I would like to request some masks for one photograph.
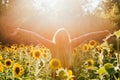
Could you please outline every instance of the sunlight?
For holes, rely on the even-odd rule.
[[[60,5],[65,1],[63,0],[34,0],[33,5],[32,5],[34,9],[35,9],[41,12],[42,13],[50,13],[47,15],[51,14],[55,15],[53,16],[57,15],[58,11],[60,10],[62,6]]]
[[[61,20],[63,20],[60,18],[65,17],[65,15],[62,15],[62,17],[60,17],[60,15],[66,12],[64,9],[64,7],[66,7],[68,6],[64,4],[66,4],[65,0],[33,0],[32,6],[30,6],[34,9],[35,13],[36,11],[38,15],[41,16],[47,17],[48,21],[50,22],[48,23],[55,25],[57,28],[57,26],[60,21]],[[62,11],[64,10],[64,12]]]
[[[88,0],[86,1],[82,0],[84,1],[78,0],[79,1],[69,0],[70,1],[62,0],[33,0],[32,6],[31,6],[34,10],[39,15],[47,16],[47,18],[49,22],[57,27],[58,26],[69,26],[70,23],[74,24],[72,23],[76,22],[77,19],[75,18],[80,17],[80,14],[84,13],[85,15],[88,12],[93,13],[96,7],[97,7],[101,0]],[[81,4],[83,3],[86,5]],[[82,7],[83,11],[81,9]]]
[[[48,26],[54,30],[61,28],[65,28],[71,30],[75,29],[75,32],[80,29],[82,31],[78,31],[78,33],[84,33],[84,31],[82,29],[86,28],[86,32],[88,30],[89,32],[89,27],[86,27],[86,25],[89,26],[86,22],[85,19],[87,20],[88,18],[83,17],[85,16],[84,14],[89,10],[94,13],[95,8],[96,8],[101,0],[28,0],[30,1],[24,0],[16,0],[15,2],[8,5],[13,7],[8,9],[10,9],[8,13],[11,16],[7,19],[10,19],[10,21],[6,23],[8,23],[12,25],[12,26],[16,24],[18,28],[19,27],[25,28],[30,27],[31,27],[32,30],[34,26],[35,31],[41,28],[47,30],[45,29],[49,27]],[[13,22],[10,22],[12,18]],[[3,2],[7,0],[3,0],[2,0]],[[7,1],[11,2],[9,0]],[[47,33],[49,31],[48,29]],[[77,28],[74,28],[75,27]]]
[[[96,8],[102,0],[88,0],[88,4],[84,5],[83,8],[85,12],[88,12],[93,13]]]
[[[64,5],[68,3],[65,3],[65,0],[34,0],[33,5],[32,5],[34,9],[38,10],[45,13],[52,13],[55,17],[61,9],[69,5]],[[99,5],[100,1],[103,1],[101,0],[87,0],[87,4],[86,4],[82,6],[84,11],[87,12],[85,11],[89,11],[91,14],[95,9],[98,5]],[[79,1],[81,3],[85,1]],[[72,1],[73,3],[75,2],[73,1]]]

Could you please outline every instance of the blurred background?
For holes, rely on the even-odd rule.
[[[42,36],[48,39],[52,40],[52,38],[56,30],[60,28],[65,28],[70,34],[72,39],[73,38],[77,37],[83,34],[95,31],[105,30],[109,30],[112,32],[113,32],[120,28],[120,1],[118,0],[0,0],[0,41],[3,43],[23,43],[28,44],[33,43],[31,44],[36,44],[36,42],[34,38],[27,34],[22,34],[22,33],[16,36],[11,36],[11,33],[13,33],[17,27],[18,27],[36,32]]]

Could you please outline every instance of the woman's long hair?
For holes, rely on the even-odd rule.
[[[66,42],[67,44],[68,40],[70,43],[71,39],[70,41],[70,36],[68,32],[63,28],[59,28],[61,29],[58,29],[55,33],[53,37],[53,41],[54,43],[59,44],[59,42],[62,43]]]

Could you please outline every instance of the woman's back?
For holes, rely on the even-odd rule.
[[[51,50],[51,51],[53,55],[53,57],[60,59],[63,67],[67,67],[71,66],[72,62],[72,54],[71,45],[70,36],[66,30],[62,28],[62,29],[57,30],[53,37],[53,41],[55,45],[54,47],[55,48]]]

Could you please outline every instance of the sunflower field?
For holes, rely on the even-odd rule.
[[[120,34],[120,29],[112,34],[111,34],[104,39],[102,44],[94,40],[91,40],[88,42],[80,45],[73,50],[73,59],[74,59],[72,68],[68,69],[61,66],[61,63],[59,59],[53,58],[51,57],[51,53],[49,49],[43,46],[37,45],[35,46],[31,45],[17,44],[9,45],[5,45],[1,44],[0,47],[0,80],[119,80],[120,78]],[[112,42],[109,41],[110,38],[113,38]]]

